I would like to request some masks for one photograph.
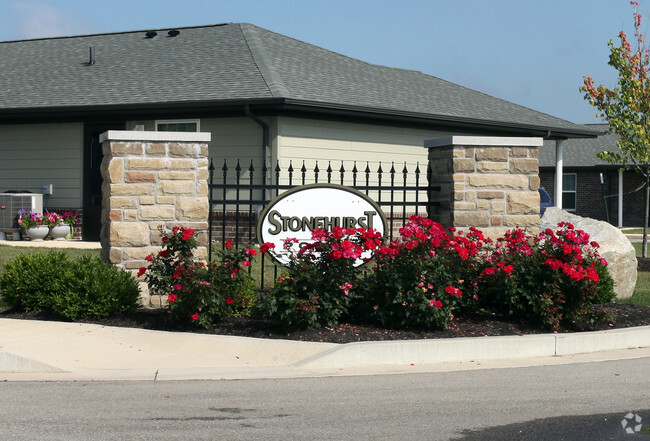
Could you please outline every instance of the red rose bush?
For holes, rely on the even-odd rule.
[[[474,227],[465,232],[443,228],[439,223],[413,215],[400,231],[399,237],[389,243],[374,229],[334,227],[331,231],[313,229],[311,243],[301,244],[295,239],[286,239],[283,250],[273,250],[288,255],[289,264],[281,269],[281,275],[267,292],[255,294],[253,281],[249,273],[257,251],[254,247],[235,247],[228,241],[224,243],[213,264],[207,265],[192,257],[196,242],[194,230],[178,227],[163,235],[162,250],[147,257],[148,266],[141,269],[139,275],[147,281],[151,294],[164,296],[171,322],[209,327],[228,316],[258,314],[287,329],[315,327],[336,327],[342,322],[373,324],[393,328],[444,328],[452,326],[455,316],[486,311],[507,319],[531,322],[549,329],[557,329],[580,320],[596,321],[605,318],[593,305],[614,299],[613,284],[605,263],[598,253],[598,244],[589,240],[589,235],[567,223],[560,223],[558,231],[546,230],[534,236],[516,228],[493,242]],[[260,244],[259,252],[264,253],[273,248],[273,244]]]

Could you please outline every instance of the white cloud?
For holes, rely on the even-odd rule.
[[[15,18],[13,25],[18,38],[23,39],[74,35],[86,33],[90,31],[90,27],[85,25],[77,13],[68,11],[64,12],[40,1],[21,1],[11,3]]]

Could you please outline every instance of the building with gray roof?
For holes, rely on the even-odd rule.
[[[574,138],[563,141],[563,208],[578,215],[606,221],[619,226],[641,226],[644,220],[643,213],[644,202],[643,181],[642,176],[631,170],[623,171],[620,164],[611,164],[598,158],[597,153],[605,151],[617,151],[617,134],[603,134],[608,128],[607,124],[587,124],[585,128],[601,132],[597,138]],[[552,196],[556,194],[555,173],[557,160],[555,142],[545,140],[544,145],[540,150],[539,159],[541,184]]]
[[[367,163],[394,162],[412,165],[426,161],[423,140],[449,135],[532,136],[552,140],[596,137],[598,129],[572,123],[423,73],[367,63],[250,24],[229,23],[217,25],[0,42],[0,61],[4,69],[0,81],[0,191],[25,189],[39,193],[43,184],[53,184],[54,192],[45,201],[47,209],[83,209],[85,238],[97,238],[101,204],[100,149],[97,135],[108,129],[147,130],[194,130],[211,132],[210,155],[213,159],[234,158],[249,159],[257,163],[286,165],[292,161],[361,161]]]

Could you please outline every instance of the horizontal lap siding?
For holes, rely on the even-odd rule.
[[[384,171],[390,170],[391,162],[395,162],[395,169],[401,173],[405,161],[409,170],[414,170],[419,161],[421,170],[426,171],[427,151],[423,146],[425,140],[449,135],[449,133],[422,130],[337,122],[289,118],[281,118],[279,122],[279,157],[281,166],[286,167],[292,159],[294,167],[301,165],[303,160],[313,163],[318,160],[320,169],[326,169],[328,161],[332,161],[332,167],[338,170],[343,159],[346,169],[357,160],[357,168],[364,170],[368,161],[372,171],[376,169],[380,160]]]
[[[211,133],[211,140],[208,144],[210,159],[214,159],[214,164],[218,174],[223,164],[224,158],[228,160],[228,166],[234,170],[237,159],[241,160],[242,167],[247,169],[252,158],[255,166],[261,170],[262,164],[262,128],[250,118],[200,118],[200,132]],[[143,125],[146,131],[155,131],[155,120],[129,121],[126,126],[130,130],[134,129],[136,125]]]
[[[4,125],[0,125],[0,192],[11,190],[28,190],[35,193],[41,193],[42,184],[53,184],[53,197],[44,197],[44,209],[81,207],[82,187],[82,163],[83,125],[75,123],[64,124]]]
[[[228,166],[234,169],[238,158],[242,167],[247,170],[252,158],[255,168],[262,169],[262,128],[249,118],[211,118],[201,120],[201,132],[210,132],[213,136],[208,144],[210,158],[215,160],[214,164],[217,171],[222,168],[224,158],[229,160]]]
[[[395,185],[404,185],[403,169],[406,164],[407,171],[407,185],[415,185],[415,170],[419,166],[419,186],[426,186],[427,176],[428,152],[423,146],[425,140],[449,135],[449,133],[423,130],[361,124],[291,118],[279,118],[278,154],[280,166],[285,170],[292,162],[294,169],[294,184],[302,177],[299,171],[304,161],[307,171],[307,179],[313,179],[313,170],[317,162],[320,170],[319,182],[327,182],[327,172],[328,164],[332,167],[331,183],[341,183],[339,170],[342,164],[345,170],[343,185],[352,185],[353,181],[352,171],[356,160],[357,174],[357,185],[366,185],[366,167],[370,168],[369,185],[378,185],[377,171],[381,163],[382,172],[381,185],[386,186],[391,184],[391,166],[395,169],[394,180]],[[394,192],[382,191],[381,200],[403,201],[403,192]],[[368,194],[375,200],[381,199],[377,193],[372,191]],[[426,192],[420,192],[419,201],[426,199]],[[412,201],[416,197],[410,192],[405,198]],[[287,183],[286,174],[283,183]]]

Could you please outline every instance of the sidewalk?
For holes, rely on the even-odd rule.
[[[598,361],[608,359],[650,357],[650,326],[584,333],[462,338],[352,343],[348,345],[157,331],[86,324],[5,319],[0,319],[0,380],[72,381],[77,380],[167,380],[279,378],[318,376],[426,372]]]
[[[4,245],[16,247],[32,247],[55,248],[67,248],[90,249],[101,249],[101,245],[100,242],[93,242],[77,240],[64,240],[60,241],[56,240],[46,240],[38,242],[34,242],[27,240],[14,241],[12,240],[0,240],[0,245]]]

